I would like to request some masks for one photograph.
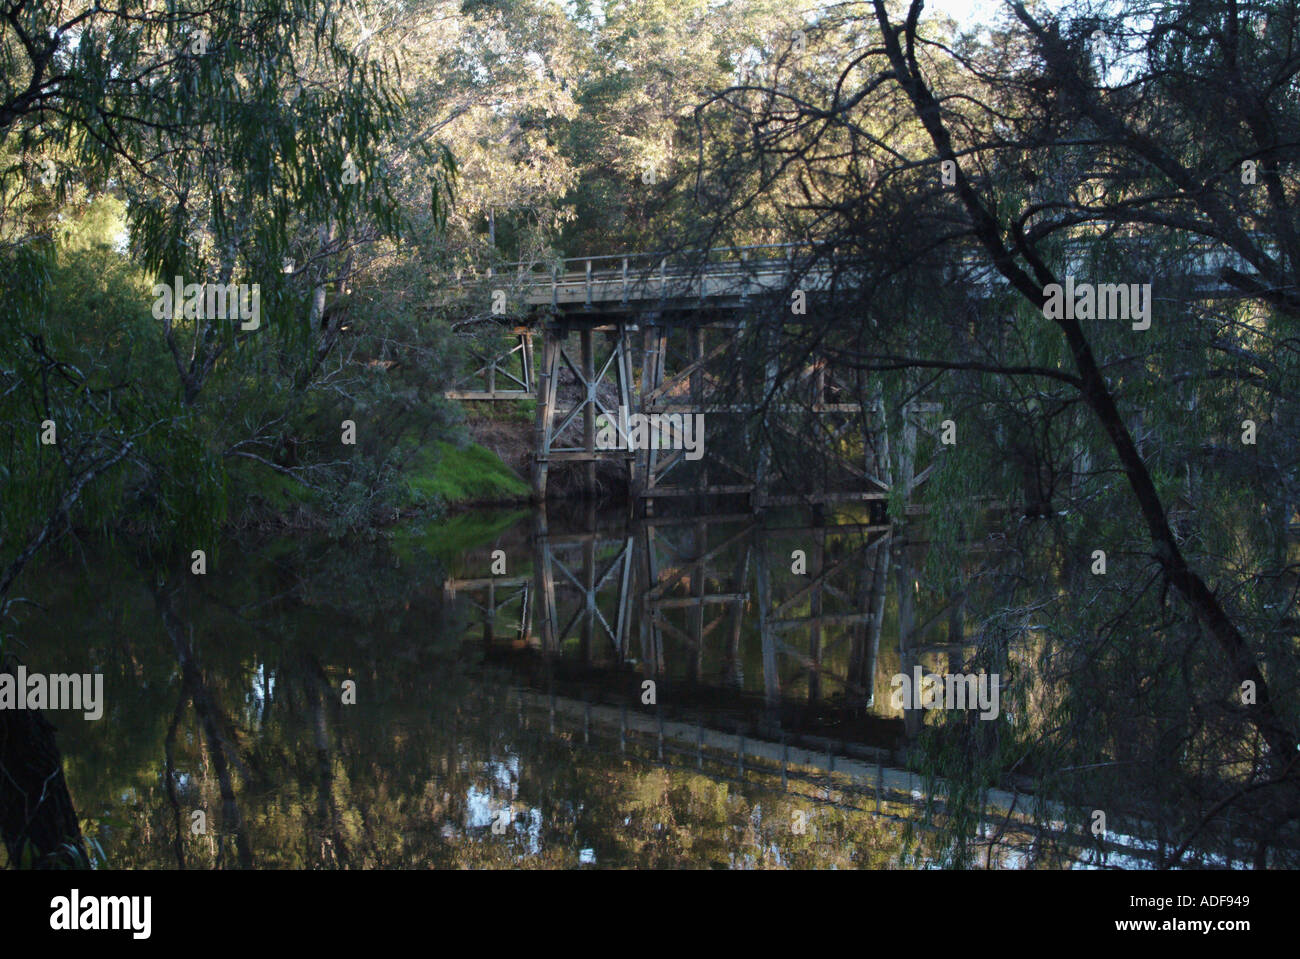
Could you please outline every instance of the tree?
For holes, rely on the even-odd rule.
[[[920,0],[900,20],[875,0],[819,22],[819,50],[842,64],[833,82],[734,87],[706,107],[735,117],[754,131],[743,153],[755,187],[733,199],[734,212],[775,191],[792,197],[790,218],[844,282],[800,354],[820,353],[903,396],[926,390],[965,415],[967,446],[950,460],[935,491],[1004,495],[1010,476],[998,464],[1019,458],[1038,499],[1037,515],[1073,514],[1018,536],[1052,570],[1002,569],[1017,590],[985,607],[979,661],[1011,670],[1007,628],[1022,641],[1045,627],[1036,600],[1063,588],[1078,601],[1056,606],[1049,637],[1038,641],[1039,669],[1020,676],[1025,689],[1061,677],[1071,693],[1036,730],[988,737],[950,725],[968,753],[1005,764],[1016,750],[1066,771],[1080,752],[1107,767],[1155,764],[1175,777],[1158,798],[1178,838],[1174,861],[1240,806],[1261,823],[1236,834],[1255,837],[1259,850],[1292,836],[1300,807],[1296,712],[1284,694],[1295,682],[1294,566],[1285,540],[1294,510],[1299,439],[1286,412],[1295,391],[1295,170],[1300,115],[1294,95],[1297,10],[1291,3],[1125,4],[1100,15],[1083,6],[1048,15],[1013,2],[995,34],[982,42],[923,19]],[[1055,309],[1052,297],[1074,279],[1151,283],[1150,321]],[[1151,723],[1131,748],[1121,743],[1126,721],[1102,694],[1130,686],[1107,649],[1130,649],[1162,695],[1117,697]],[[1132,559],[1100,577],[1074,558],[1099,546]],[[1268,431],[1267,447],[1250,446],[1245,420]],[[1093,785],[1073,777],[1076,799]],[[1145,533],[1145,544],[1133,542],[1132,521]]]
[[[324,2],[180,4],[69,2],[42,4],[13,0],[0,6],[0,281],[7,292],[0,310],[0,400],[6,436],[0,528],[0,620],[8,611],[17,577],[39,551],[77,527],[113,530],[136,515],[161,549],[207,539],[224,518],[224,452],[244,453],[220,416],[203,421],[198,401],[213,375],[249,382],[270,353],[290,381],[330,353],[340,326],[325,309],[323,262],[300,274],[317,280],[310,290],[298,285],[281,265],[302,233],[321,237],[318,259],[345,260],[354,237],[395,232],[398,210],[378,167],[380,138],[391,129],[400,107],[383,65],[368,61]],[[265,323],[239,325],[224,318],[169,313],[158,324],[154,278],[168,286],[177,275],[190,282],[261,286]],[[125,216],[125,237],[96,235],[96,227],[115,220],[112,198]],[[6,761],[20,762],[23,748],[42,749],[40,741],[16,739]],[[158,379],[159,360],[172,362],[175,380]],[[88,221],[81,240],[59,226]]]

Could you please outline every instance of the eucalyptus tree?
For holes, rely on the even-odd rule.
[[[218,0],[214,3],[8,1],[0,6],[0,286],[0,404],[6,429],[0,531],[0,613],[7,611],[14,582],[40,549],[76,527],[114,528],[140,506],[162,545],[206,545],[222,518],[226,486],[223,459],[239,443],[238,428],[262,429],[262,421],[203,413],[200,398],[215,374],[240,385],[222,398],[283,402],[284,391],[258,380],[270,368],[289,381],[332,348],[323,284],[355,235],[391,234],[398,226],[397,205],[378,166],[381,139],[392,129],[401,108],[385,64],[369,59],[336,5],[316,0]],[[126,231],[121,241],[138,270],[88,277],[76,272],[111,260],[118,237],[79,253],[58,238],[59,225],[108,194],[122,199]],[[261,291],[256,322],[159,309],[159,285],[168,289],[176,276],[186,284],[242,284]],[[306,270],[285,269],[303,235],[320,237]],[[170,364],[173,378],[159,381],[157,363]]]
[[[931,479],[937,534],[967,528],[970,497],[1031,493],[1000,531],[1008,547],[969,589],[982,603],[967,664],[1005,673],[1013,716],[990,728],[949,716],[940,731],[946,776],[986,785],[993,769],[1028,771],[1070,800],[1156,830],[1172,863],[1211,843],[1238,857],[1233,839],[1252,841],[1256,864],[1295,846],[1300,797],[1297,749],[1294,523],[1300,438],[1295,429],[1297,230],[1297,4],[1232,2],[1077,4],[1056,12],[1014,2],[983,36],[924,18],[919,0],[901,11],[875,1],[837,6],[810,36],[841,65],[833,80],[736,86],[705,106],[752,131],[748,141],[719,160],[746,171],[728,205],[735,214],[774,194],[787,198],[789,220],[825,253],[821,269],[850,275],[802,347],[909,395],[920,388],[941,401],[959,439]]]
[[[63,426],[65,452],[75,440],[103,452],[81,464],[67,463],[67,488],[76,500],[89,479],[139,446],[126,425],[101,423],[79,435],[75,419],[94,403],[112,400],[82,389],[90,374],[43,352],[54,318],[44,314],[58,201],[110,191],[125,197],[131,251],[146,271],[160,277],[229,281],[234,276],[264,286],[267,323],[261,332],[294,344],[310,337],[306,324],[283,307],[291,300],[281,267],[295,225],[366,216],[385,226],[394,223],[394,204],[380,190],[358,189],[346,172],[373,159],[376,141],[398,110],[381,72],[344,45],[326,4],[230,3],[199,5],[122,4],[110,9],[94,3],[33,4],[19,1],[0,10],[0,130],[13,157],[0,181],[6,211],[6,284],[18,294],[5,302],[7,369],[15,403],[36,376],[43,380],[43,419]],[[259,335],[218,319],[176,319],[159,324],[178,377],[182,405],[192,405],[219,359],[243,340]],[[49,387],[52,371],[69,391],[62,407]],[[56,514],[67,513],[62,488],[50,491]],[[330,83],[312,83],[312,70],[331,69]],[[11,468],[10,483],[22,481],[24,469]],[[31,452],[37,444],[24,434],[20,445]],[[79,318],[60,317],[59,325],[73,327]],[[138,301],[142,311],[151,308],[148,292]],[[39,420],[21,431],[34,437]]]
[[[725,184],[697,177],[695,107],[708,95],[737,83],[767,77],[778,52],[800,40],[816,4],[745,0],[712,4],[697,0],[656,0],[649,2],[602,4],[600,13],[581,20],[587,50],[575,98],[580,109],[564,131],[563,150],[581,173],[568,199],[575,214],[564,235],[564,245],[571,253],[614,252],[624,249],[653,249],[658,243],[678,243],[712,217],[716,200]],[[734,140],[738,133],[725,123],[710,132],[713,143]]]

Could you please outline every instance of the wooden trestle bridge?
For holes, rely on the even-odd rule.
[[[551,264],[507,263],[461,284],[474,287],[485,308],[455,327],[472,342],[477,365],[448,396],[460,400],[535,402],[536,414],[531,480],[535,499],[546,499],[550,468],[568,463],[585,466],[587,489],[595,488],[599,461],[615,464],[635,499],[650,504],[665,497],[739,495],[754,507],[839,501],[884,501],[898,485],[904,502],[930,472],[941,446],[924,438],[937,432],[943,416],[936,404],[912,403],[904,411],[891,458],[882,399],[862,377],[814,357],[797,376],[778,378],[779,332],[808,321],[791,301],[796,289],[810,313],[815,301],[855,287],[854,273],[812,256],[807,247],[787,244],[715,250],[573,258]],[[1236,254],[1208,245],[1183,254],[1173,269],[1200,295],[1233,294],[1218,276],[1224,267],[1247,267]],[[972,260],[953,269],[952,278],[981,298],[1004,284],[991,269]],[[697,462],[681,448],[687,416],[705,415],[703,453]],[[637,415],[655,419],[661,444],[637,443],[626,425]],[[1086,270],[1087,244],[1067,248],[1068,270]],[[774,439],[782,445],[785,465],[773,462]]]
[[[855,390],[825,362],[812,362],[794,382],[777,384],[777,363],[769,357],[746,369],[743,336],[759,309],[784,309],[795,285],[806,299],[816,297],[847,281],[833,271],[800,264],[797,247],[785,245],[666,255],[599,256],[561,261],[545,272],[523,264],[508,264],[477,279],[488,310],[456,327],[475,342],[476,368],[447,397],[472,401],[533,401],[536,405],[532,482],[535,499],[545,499],[552,465],[583,464],[588,489],[596,487],[598,461],[615,464],[635,499],[646,502],[668,497],[733,495],[746,498],[752,507],[849,501],[884,501],[891,490],[886,457],[870,441],[883,408],[864,409]],[[903,444],[916,444],[918,430],[935,432],[937,406],[916,403],[906,411]],[[771,439],[775,435],[801,464],[794,481],[774,469]],[[689,416],[704,415],[701,456],[689,456]],[[660,439],[648,444],[627,426],[639,415]],[[912,470],[911,486],[925,480],[926,470]],[[849,455],[825,455],[831,447],[853,450]],[[601,442],[602,428],[615,442]]]

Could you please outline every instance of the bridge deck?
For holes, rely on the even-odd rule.
[[[529,323],[545,322],[537,308],[550,307],[568,314],[574,306],[602,313],[622,307],[643,311],[649,304],[739,306],[751,299],[797,289],[810,293],[857,288],[858,274],[849,258],[823,255],[807,244],[772,244],[699,251],[636,253],[565,258],[552,264],[533,262],[505,263],[469,281],[478,284],[502,283],[502,289],[512,289],[530,313]],[[1225,266],[1249,273],[1250,267],[1238,254],[1207,241],[1188,251],[1184,275],[1197,278],[1204,291],[1234,292],[1219,277]],[[1006,284],[982,256],[970,255],[952,263],[952,280],[976,286],[987,294]],[[1061,274],[1085,275],[1097,272],[1089,266],[1090,241],[1080,240],[1067,244],[1067,260]],[[1146,242],[1136,238],[1130,243],[1145,250]]]

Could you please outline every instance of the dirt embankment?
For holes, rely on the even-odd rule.
[[[480,416],[469,416],[465,424],[473,441],[494,453],[524,481],[528,481],[531,470],[534,424],[518,419],[499,419]]]

